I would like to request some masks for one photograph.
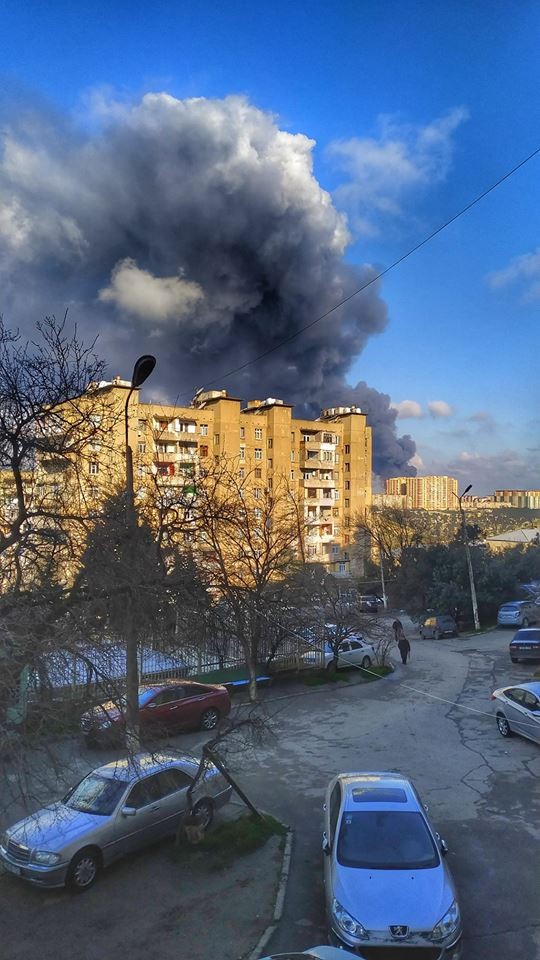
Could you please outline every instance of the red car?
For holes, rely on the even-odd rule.
[[[216,727],[221,717],[226,716],[230,711],[231,706],[229,694],[224,686],[181,680],[146,685],[139,688],[139,716],[142,733],[156,735],[177,732],[184,729],[197,729],[210,730]],[[107,741],[119,739],[125,726],[125,697],[115,701],[103,702],[81,717],[81,728],[87,744],[91,746]]]

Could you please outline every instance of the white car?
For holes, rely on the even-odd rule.
[[[342,640],[338,647],[337,665],[334,656],[333,645],[327,640],[321,645],[313,645],[313,649],[302,655],[304,663],[314,666],[320,666],[326,669],[333,669],[336,663],[338,669],[353,667],[369,669],[376,660],[375,650],[371,644],[365,641],[361,635],[355,635]]]

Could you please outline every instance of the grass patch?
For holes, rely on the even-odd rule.
[[[373,681],[376,679],[386,676],[392,672],[392,667],[388,665],[373,665],[367,670],[360,669],[360,672],[363,678],[369,681]]]
[[[183,863],[200,863],[205,869],[226,868],[238,857],[245,856],[263,847],[272,836],[286,837],[287,828],[271,815],[265,814],[258,818],[251,814],[246,814],[233,821],[225,822],[206,834],[202,843],[192,847],[184,838],[174,847],[174,857]]]
[[[335,683],[341,681],[348,682],[350,678],[344,671],[336,672],[325,670],[323,671],[309,672],[300,676],[301,682],[305,685],[313,687],[331,683]]]

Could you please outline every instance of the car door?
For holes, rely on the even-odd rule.
[[[350,645],[349,641],[343,641],[339,644],[338,651],[338,668],[342,668],[350,666],[351,662],[350,649]]]
[[[137,781],[131,788],[117,814],[115,834],[115,855],[120,855],[132,852],[158,839],[160,835],[162,812],[161,792],[159,780],[159,774],[154,774]]]
[[[511,727],[515,732],[522,733],[524,722],[526,719],[523,702],[525,691],[518,687],[514,688],[510,688],[505,691],[505,697],[504,710]]]
[[[148,730],[157,733],[166,733],[169,728],[178,726],[175,711],[184,695],[182,687],[170,686],[156,693],[147,703],[140,713],[141,724]]]
[[[523,733],[530,739],[540,743],[540,702],[534,693],[530,691],[524,691],[523,706],[524,716],[522,724]]]
[[[158,779],[160,798],[160,815],[158,831],[160,837],[168,836],[175,833],[187,806],[187,791],[192,782],[192,778],[183,771],[177,768],[168,768],[157,775]]]

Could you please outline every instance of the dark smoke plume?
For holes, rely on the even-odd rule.
[[[243,397],[277,396],[315,414],[323,404],[358,403],[374,428],[374,467],[380,475],[416,472],[407,462],[416,449],[410,437],[398,438],[388,397],[360,383],[350,388],[345,377],[371,335],[383,331],[388,315],[376,284],[286,346],[226,381],[224,374],[298,330],[373,276],[371,267],[354,268],[343,261],[349,239],[346,222],[312,174],[313,140],[280,130],[273,117],[240,98],[178,100],[166,94],[148,94],[136,106],[102,105],[97,131],[84,135],[63,121],[47,121],[28,112],[5,126],[0,167],[0,190],[6,200],[0,211],[0,257],[1,309],[7,322],[23,327],[46,314],[62,315],[66,308],[85,333],[100,332],[99,351],[107,357],[111,373],[130,374],[132,357],[143,352],[155,353],[159,362],[153,380],[165,400],[187,402],[197,387],[211,382]]]

